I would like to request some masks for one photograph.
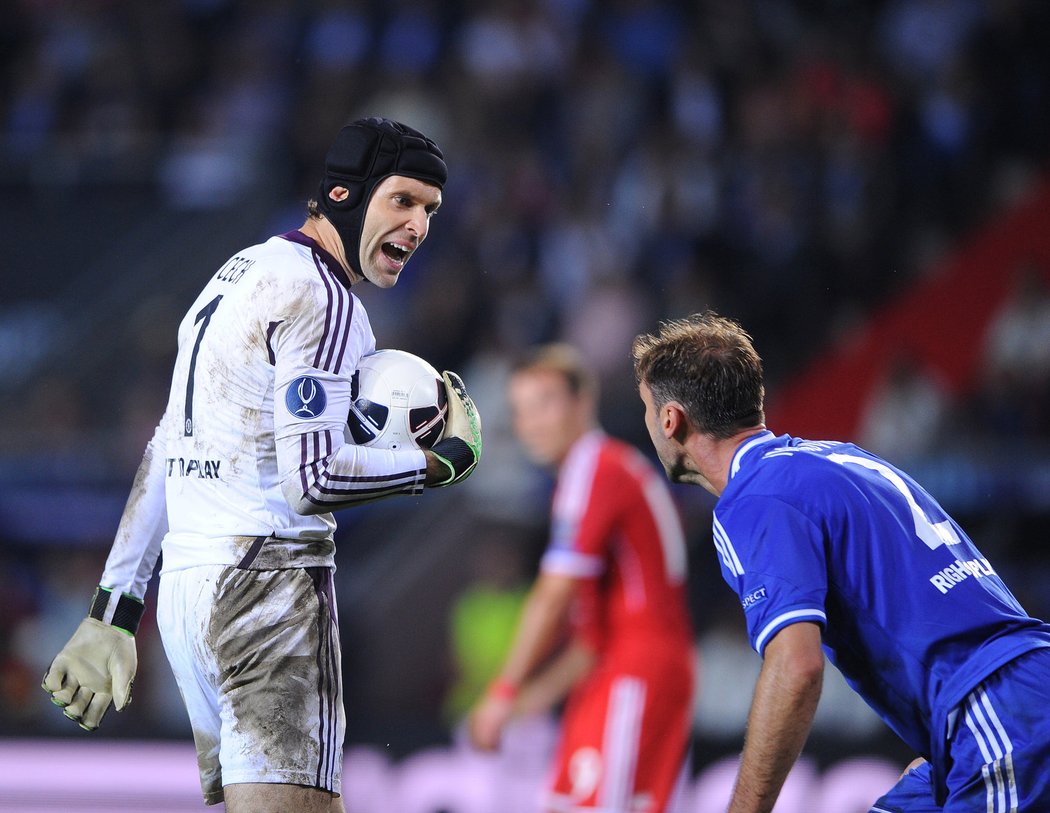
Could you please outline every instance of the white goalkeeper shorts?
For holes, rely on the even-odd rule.
[[[218,565],[193,567],[161,575],[157,613],[163,644],[187,709],[195,742],[202,788],[206,804],[223,802],[223,786],[240,783],[277,783],[317,787],[339,795],[345,720],[342,704],[339,634],[331,568],[321,567],[280,570],[247,570]]]

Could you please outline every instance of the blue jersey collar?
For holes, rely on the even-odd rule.
[[[729,479],[733,478],[739,469],[744,456],[755,447],[767,443],[775,438],[774,433],[768,429],[754,436],[739,447],[734,454],[731,464]]]

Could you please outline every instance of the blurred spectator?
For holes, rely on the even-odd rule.
[[[1041,268],[1026,265],[1017,273],[1011,295],[1001,308],[989,328],[985,340],[985,367],[992,377],[1014,379],[1036,385],[1050,377],[1050,285],[1047,280],[1048,274]]]
[[[877,384],[861,419],[859,434],[861,446],[895,463],[902,463],[940,448],[947,415],[949,396],[933,375],[924,371],[919,358],[913,353],[905,351],[897,354],[891,361],[884,379]]]
[[[981,389],[977,397],[980,421],[996,436],[1018,440],[1034,437],[1050,439],[1050,286],[1047,273],[1038,266],[1023,266],[1016,274],[1012,292],[991,323],[984,339],[983,376]]]

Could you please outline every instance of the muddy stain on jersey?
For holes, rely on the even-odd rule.
[[[140,511],[149,510],[141,505],[151,491],[150,476],[154,458],[153,439],[147,445],[142,459],[136,472],[123,513],[122,518],[136,518]],[[115,562],[120,556],[119,551],[133,545],[133,550],[141,546],[142,527],[132,528],[133,522],[120,522],[109,558]],[[161,464],[158,482],[153,483],[153,488],[163,491],[164,485],[162,464]],[[133,542],[131,535],[133,531],[136,535]],[[159,516],[155,519],[159,522]]]
[[[222,776],[218,758],[219,752],[219,742],[217,738],[206,732],[199,730],[194,730],[193,734],[201,780],[202,790],[207,803],[214,804],[223,801]]]

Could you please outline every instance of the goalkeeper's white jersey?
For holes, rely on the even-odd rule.
[[[337,260],[298,230],[244,250],[228,260],[208,282],[180,324],[177,356],[167,408],[143,459],[101,583],[141,597],[161,548],[164,572],[202,564],[223,564],[262,569],[333,564],[333,509],[397,493],[418,493],[424,486],[426,460],[418,450],[391,451],[354,446],[345,436],[353,375],[362,356],[375,350],[375,340],[365,311]]]

